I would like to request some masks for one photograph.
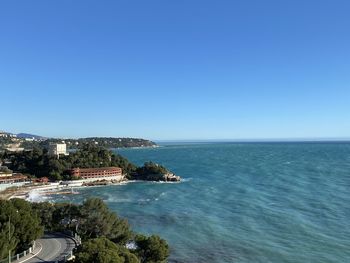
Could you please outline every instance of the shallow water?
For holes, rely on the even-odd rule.
[[[171,247],[171,260],[179,262],[238,262],[242,263],[259,262],[291,262],[295,263],[316,262],[350,262],[350,143],[218,143],[216,144],[203,144],[171,145],[153,149],[128,149],[116,151],[137,164],[150,160],[163,164],[185,179],[180,183],[131,183],[123,185],[79,189],[80,195],[66,196],[52,196],[57,201],[67,201],[80,202],[88,196],[97,196],[106,201],[110,208],[129,220],[134,229],[147,234],[156,233],[167,239]]]

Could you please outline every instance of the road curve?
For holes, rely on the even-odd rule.
[[[40,247],[42,248],[38,254],[32,258],[23,262],[28,263],[51,262],[55,262],[64,258],[64,255],[69,254],[75,246],[75,242],[70,238],[63,235],[54,233],[46,234],[41,238],[36,241],[36,247]]]

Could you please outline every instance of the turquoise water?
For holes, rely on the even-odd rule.
[[[156,233],[169,241],[171,248],[171,262],[238,262],[242,263],[261,262],[301,262],[350,262],[350,143],[219,143],[217,144],[171,145],[153,149],[130,149],[117,151],[138,165],[150,160],[163,164],[185,179],[183,182],[174,184],[162,183],[131,183],[124,185],[80,189],[80,195],[66,197],[78,202],[89,196],[96,196],[105,200],[110,207],[120,215],[127,218],[135,230],[148,234]]]

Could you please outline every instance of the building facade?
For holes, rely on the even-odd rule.
[[[66,148],[66,144],[64,143],[50,143],[49,146],[48,153],[51,155],[57,155],[55,156],[64,155],[68,155],[67,152]]]
[[[121,177],[122,175],[122,169],[118,167],[102,167],[100,168],[75,168],[70,170],[70,172],[71,176],[82,179],[92,179],[90,178],[99,179],[103,179],[115,177]]]
[[[24,175],[20,173],[16,173],[12,174],[13,173],[5,175],[0,175],[0,184],[10,184],[22,182],[26,182],[29,181],[28,176]]]

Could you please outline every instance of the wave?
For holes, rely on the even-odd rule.
[[[112,203],[130,203],[134,202],[134,200],[126,198],[116,198],[116,197],[114,198],[110,197],[105,200],[106,201]]]
[[[40,192],[40,191],[33,190],[28,193],[28,197],[26,199],[27,201],[32,202],[44,202],[49,200],[49,197],[45,195],[42,195]]]
[[[152,200],[149,198],[145,198],[147,199],[140,198],[142,199],[138,199],[138,202],[149,202]]]
[[[189,178],[182,178],[180,182],[188,182],[193,180],[193,178],[191,177]]]
[[[152,184],[172,184],[181,183],[183,179],[179,182],[163,181],[153,181],[137,180],[130,180],[125,182],[125,184],[132,183],[137,183]]]

